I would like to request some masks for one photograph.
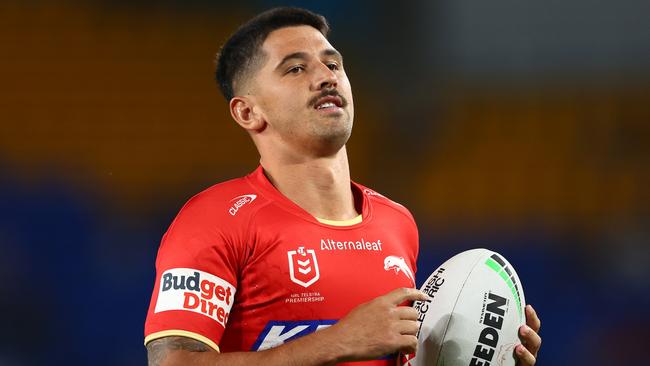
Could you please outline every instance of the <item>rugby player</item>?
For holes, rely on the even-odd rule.
[[[262,13],[239,28],[223,46],[218,57],[216,78],[229,105],[232,118],[249,133],[260,155],[260,166],[248,176],[215,185],[192,198],[181,210],[162,239],[156,262],[156,280],[145,326],[145,340],[150,365],[325,365],[336,364],[395,365],[397,352],[413,353],[417,345],[417,311],[407,305],[415,300],[426,300],[426,295],[415,289],[414,276],[418,247],[417,227],[408,209],[351,180],[345,144],[351,134],[354,112],[353,97],[341,54],[328,42],[328,24],[322,16],[297,8],[278,8]],[[522,365],[533,365],[541,340],[537,334],[540,322],[531,307],[527,307],[527,325],[521,328],[522,344],[515,351]]]

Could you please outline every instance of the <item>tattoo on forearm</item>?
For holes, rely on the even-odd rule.
[[[148,365],[151,366],[159,366],[166,358],[169,352],[169,351],[182,350],[193,352],[207,352],[211,350],[207,345],[199,341],[185,337],[165,337],[152,341],[147,345]]]

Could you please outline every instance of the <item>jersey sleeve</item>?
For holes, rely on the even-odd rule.
[[[237,280],[242,257],[242,248],[238,244],[237,230],[220,211],[215,209],[213,203],[195,197],[184,206],[162,239],[156,261],[156,277],[150,305],[145,323],[145,345],[151,341],[165,336],[184,336],[200,341],[219,351],[218,345],[227,324],[237,288]]]

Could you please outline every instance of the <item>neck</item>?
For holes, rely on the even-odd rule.
[[[282,161],[266,158],[262,154],[261,163],[267,176],[271,182],[282,194],[315,217],[330,220],[348,220],[358,216],[354,203],[354,199],[351,188],[349,168],[345,146],[332,156],[313,158],[306,158],[302,160]]]

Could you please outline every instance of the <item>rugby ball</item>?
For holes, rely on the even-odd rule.
[[[445,262],[433,272],[420,289],[430,296],[430,300],[414,302],[413,306],[418,310],[420,325],[418,336],[418,348],[415,354],[400,355],[400,364],[404,366],[514,366],[516,362],[514,355],[514,347],[519,343],[518,328],[525,323],[525,300],[521,283],[514,269],[504,257],[497,253],[486,249],[472,249],[456,255]]]

